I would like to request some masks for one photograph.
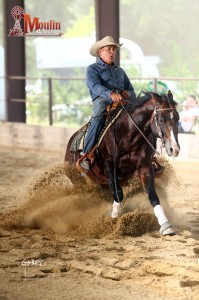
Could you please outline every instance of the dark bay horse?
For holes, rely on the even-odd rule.
[[[177,104],[173,99],[172,93],[169,90],[168,95],[160,95],[156,93],[146,92],[128,105],[122,106],[122,110],[117,120],[113,122],[100,143],[96,148],[94,161],[91,166],[88,176],[98,183],[104,184],[108,184],[111,190],[114,199],[114,203],[121,203],[123,199],[123,191],[119,182],[127,180],[133,176],[138,176],[153,208],[156,216],[160,225],[160,231],[162,235],[171,234],[175,234],[175,232],[165,215],[157,194],[155,189],[154,174],[152,163],[153,156],[156,150],[156,139],[160,138],[162,142],[162,146],[164,146],[168,155],[174,157],[178,156],[180,149],[178,138],[178,127],[179,115],[176,109]],[[71,138],[68,143],[65,158],[65,162],[72,163],[76,162],[80,157],[80,150],[75,153],[70,152],[70,148],[71,144],[78,132],[76,132]]]

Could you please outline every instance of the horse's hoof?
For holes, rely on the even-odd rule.
[[[175,235],[176,233],[172,226],[169,222],[165,222],[167,223],[162,224],[159,233],[160,231],[160,234],[164,236],[169,235]]]

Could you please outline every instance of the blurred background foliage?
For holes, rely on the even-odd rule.
[[[163,76],[168,75],[168,70],[171,70],[172,75],[179,76],[179,69],[173,70],[173,65],[175,64],[177,49],[180,56],[181,63],[188,65],[189,71],[192,76],[197,76],[199,60],[198,53],[199,37],[198,32],[199,20],[198,16],[199,8],[199,2],[194,0],[171,0],[167,1],[157,0],[142,1],[138,0],[120,0],[120,36],[131,40],[140,45],[143,50],[145,55],[157,55],[161,57],[160,74]],[[42,15],[42,19],[47,20],[52,16],[56,20],[60,20],[65,37],[85,37],[95,34],[95,0],[83,0],[85,1],[76,0],[70,2],[63,0],[52,1],[47,4],[45,0],[39,0],[31,1],[25,0],[25,10],[32,15],[38,16]],[[167,67],[167,73],[164,72]]]
[[[142,48],[144,55],[151,56],[157,56],[161,59],[158,65],[159,72],[161,77],[197,77],[199,73],[199,39],[198,30],[199,20],[198,16],[199,8],[199,1],[191,0],[171,0],[167,1],[157,0],[142,1],[138,0],[120,0],[120,36],[136,42]],[[59,20],[64,34],[62,38],[70,38],[95,36],[95,0],[76,0],[72,1],[60,0],[48,2],[44,0],[38,0],[32,1],[24,0],[25,8],[25,12],[32,16],[37,16],[44,20]],[[81,125],[89,119],[92,111],[90,96],[86,84],[85,79],[73,79],[85,76],[85,69],[75,68],[70,79],[64,80],[53,80],[52,88],[53,96],[53,112],[54,124],[66,126]],[[38,78],[34,80],[27,80],[27,119],[29,123],[40,123],[44,124],[48,123],[48,104],[49,92],[48,81],[41,78],[57,78],[58,74],[52,70],[42,69],[38,69],[36,63],[36,48],[34,42],[35,37],[27,37],[25,41],[26,45],[26,76]],[[183,102],[188,94],[195,94],[198,98],[198,81],[177,81],[173,80],[164,80],[164,84],[172,90],[179,103]],[[136,92],[139,93],[141,89],[149,88],[150,81],[133,79],[141,76],[140,72],[134,66],[130,66],[127,73],[131,80]],[[4,45],[3,34],[4,27],[3,22],[2,6],[3,0],[0,0],[0,45]],[[81,50],[81,44],[77,50],[76,56]],[[160,92],[162,87],[160,83]]]

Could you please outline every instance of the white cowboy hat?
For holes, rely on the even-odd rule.
[[[90,53],[92,56],[99,57],[98,50],[106,46],[116,46],[114,47],[119,48],[123,45],[122,44],[116,43],[112,37],[111,36],[107,36],[102,39],[96,42],[91,46]]]

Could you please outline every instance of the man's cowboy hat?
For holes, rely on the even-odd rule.
[[[115,46],[116,48],[120,48],[122,45],[123,44],[115,43],[114,39],[110,36],[106,36],[106,37],[96,42],[91,46],[90,53],[92,56],[99,57],[98,50],[106,46]]]

